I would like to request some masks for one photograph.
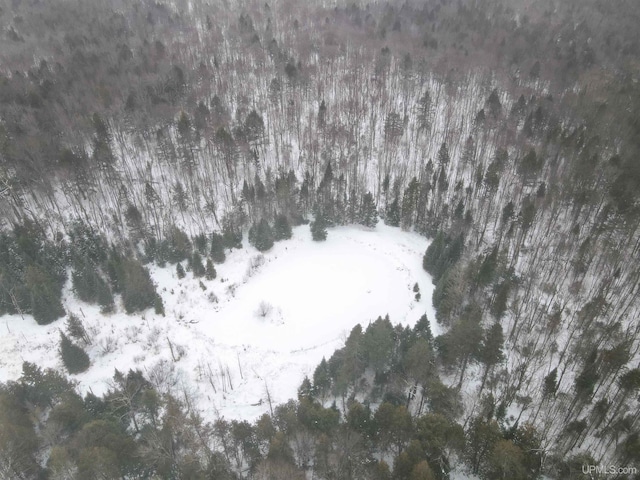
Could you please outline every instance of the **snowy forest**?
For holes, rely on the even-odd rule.
[[[21,372],[0,377],[0,479],[351,479],[400,480],[640,478],[640,55],[640,4],[632,0],[408,0],[402,1],[208,0],[0,0],[0,337],[29,321],[54,343],[60,369],[20,360]],[[433,296],[423,282],[412,284],[406,300],[427,312],[410,326],[380,310],[371,318],[356,318],[340,347],[317,364],[288,401],[274,402],[267,384],[263,414],[256,420],[203,415],[184,384],[172,380],[173,368],[191,353],[173,337],[161,338],[169,359],[162,369],[110,369],[110,387],[98,394],[80,388],[75,376],[91,370],[99,351],[113,354],[117,335],[99,339],[91,324],[120,314],[152,324],[154,317],[188,325],[188,316],[174,319],[168,293],[158,278],[190,279],[214,310],[220,300],[208,285],[222,282],[230,299],[240,287],[223,277],[249,246],[256,251],[244,281],[264,267],[266,251],[286,255],[296,235],[306,235],[318,249],[330,244],[342,227],[355,226],[369,233],[383,228],[424,237],[429,245],[414,262],[433,282]],[[229,367],[198,364],[198,373],[217,395],[234,396],[234,382],[245,375],[238,355],[235,379]],[[265,299],[254,316],[276,323],[280,312]],[[616,473],[585,474],[588,465],[615,465]],[[2,358],[16,355],[0,345]]]

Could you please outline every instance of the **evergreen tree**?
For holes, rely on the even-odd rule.
[[[66,323],[66,327],[68,335],[78,341],[81,341],[87,344],[90,343],[88,335],[81,319],[76,315],[70,312]]]
[[[549,374],[545,376],[543,386],[543,397],[549,397],[554,396],[557,390],[558,385],[557,380],[557,366]]]
[[[490,113],[495,120],[500,113],[502,108],[497,89],[495,87],[487,100],[487,104]]]
[[[266,251],[273,247],[274,242],[274,238],[272,229],[268,222],[263,218],[258,223],[253,225],[249,230],[248,237],[249,243],[257,249],[262,252]]]
[[[450,157],[447,145],[443,142],[438,152],[437,159],[438,157],[438,165],[443,171],[446,170],[450,160]]]
[[[278,241],[292,238],[292,230],[286,215],[282,214],[278,214],[275,219],[274,228],[274,240]]]
[[[400,224],[400,215],[401,217],[399,201],[397,195],[392,202],[388,205],[385,214],[385,223],[390,226],[398,227]]]
[[[225,221],[223,227],[223,235],[222,233],[223,245],[224,247],[230,249],[238,249],[242,248],[242,234],[241,229],[233,225],[232,221]]]
[[[213,263],[211,259],[207,257],[205,273],[205,278],[208,280],[213,280],[216,278],[217,274]]]
[[[485,367],[481,384],[481,391],[484,386],[488,375],[492,368],[494,366],[504,360],[503,346],[504,338],[502,326],[498,323],[494,323],[485,333],[480,349],[477,355],[478,360],[483,363]]]
[[[167,260],[171,263],[179,262],[189,258],[192,250],[191,242],[185,232],[174,226],[169,229],[167,239],[169,248]]]
[[[61,301],[61,289],[54,278],[44,270],[38,266],[33,265],[26,268],[25,276],[25,284],[29,291],[31,307],[31,313],[38,324],[43,325],[49,324],[65,314]]]
[[[447,269],[451,268],[460,258],[462,254],[464,246],[464,241],[461,234],[453,240],[445,235],[440,231],[427,249],[423,258],[423,268],[434,277],[434,280],[438,281]]]
[[[70,374],[74,374],[84,372],[89,368],[90,362],[89,358],[85,351],[80,347],[72,343],[64,333],[60,332],[60,337],[59,354],[65,367]]]
[[[178,279],[183,279],[186,275],[185,271],[182,265],[178,262],[176,265],[176,271]]]
[[[226,259],[225,252],[224,253],[225,244],[223,236],[215,232],[211,233],[211,250],[210,252],[212,261],[219,264],[223,263]]]
[[[358,219],[358,223],[367,227],[372,228],[376,226],[378,219],[377,209],[374,201],[373,196],[370,192],[364,194],[361,204]]]
[[[97,290],[97,302],[101,309],[101,313],[105,313],[104,314],[113,312],[115,308],[115,304],[113,294],[107,282],[106,282],[100,276],[96,286]]]
[[[326,240],[327,236],[326,222],[322,214],[318,214],[314,220],[310,224],[310,228],[313,241],[322,241]]]
[[[318,126],[321,130],[325,127],[326,121],[326,112],[327,108],[326,107],[325,101],[323,98],[319,107],[318,114]]]
[[[157,293],[148,271],[140,262],[134,259],[127,259],[122,262],[121,269],[122,295],[125,311],[129,314],[138,311],[144,310],[155,306]]]
[[[90,259],[86,258],[76,259],[74,272],[72,274],[72,282],[75,294],[82,300],[88,303],[98,303],[101,307],[102,313],[108,313],[114,310],[114,299],[111,290],[106,282],[102,277],[97,268]]]
[[[205,274],[205,267],[203,264],[201,256],[198,252],[194,252],[192,256],[191,262],[191,266],[193,274],[195,278],[203,277]]]
[[[154,311],[155,313],[164,317],[165,316],[165,312],[164,305],[162,298],[157,292],[154,298],[154,305],[153,303]]]
[[[413,225],[413,221],[417,205],[419,192],[419,184],[416,177],[413,177],[405,191],[403,196],[401,216],[401,225],[404,230],[408,230]]]
[[[207,238],[205,234],[199,234],[194,237],[194,246],[196,250],[199,254],[204,255],[206,256],[207,252]]]

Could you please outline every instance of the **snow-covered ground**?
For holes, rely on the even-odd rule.
[[[386,226],[381,221],[374,231],[354,226],[331,229],[327,241],[318,243],[311,240],[308,226],[297,227],[291,240],[278,243],[264,255],[264,263],[250,271],[259,253],[249,246],[228,255],[225,263],[217,266],[217,278],[211,281],[194,279],[191,273],[179,281],[174,266],[150,269],[165,304],[166,317],[157,316],[151,311],[135,315],[125,315],[121,306],[115,314],[102,315],[97,307],[85,304],[72,297],[69,282],[64,295],[66,309],[82,317],[93,341],[87,348],[92,364],[87,372],[75,376],[81,392],[105,393],[116,368],[124,372],[137,367],[161,389],[171,389],[182,398],[186,391],[193,396],[206,419],[212,420],[218,417],[253,420],[269,409],[269,396],[274,406],[296,396],[298,386],[305,375],[311,376],[316,364],[342,346],[350,330],[358,323],[364,325],[388,313],[392,322],[412,325],[426,312],[436,335],[439,331],[431,304],[433,286],[430,276],[422,270],[422,257],[429,241],[417,234]],[[60,329],[64,330],[65,318],[46,326],[38,326],[31,317],[14,315],[0,318],[0,382],[18,378],[25,360],[44,367],[63,368],[57,352]],[[415,302],[413,288],[417,281],[422,300]],[[263,301],[271,306],[259,312]]]

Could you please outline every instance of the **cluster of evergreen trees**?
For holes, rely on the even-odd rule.
[[[640,422],[636,406],[639,326],[636,321],[640,270],[636,262],[640,224],[640,151],[637,2],[608,3],[594,0],[524,3],[459,1],[397,6],[383,4],[327,6],[310,2],[248,3],[243,11],[199,2],[124,4],[72,1],[3,3],[0,24],[6,45],[0,82],[0,212],[5,227],[0,240],[0,313],[27,313],[43,324],[65,315],[60,296],[69,268],[77,295],[109,312],[120,294],[128,311],[162,305],[152,294],[148,276],[131,251],[144,244],[144,262],[175,263],[177,268],[212,278],[227,249],[242,245],[242,232],[282,214],[294,225],[313,214],[312,237],[321,241],[330,226],[357,222],[371,228],[377,210],[388,224],[418,231],[435,239],[423,262],[436,279],[437,320],[449,331],[436,345],[442,363],[465,388],[481,389],[463,421],[467,424],[482,403],[517,411],[519,419],[535,422],[547,448],[568,456],[583,449],[599,459],[633,460]],[[64,230],[81,244],[92,235],[72,227],[73,218],[105,231],[117,246],[84,249],[42,232]],[[454,339],[466,333],[488,348],[487,331],[504,331],[507,362],[495,365],[495,349],[458,348]],[[487,63],[498,67],[486,75]],[[482,365],[471,373],[468,364]]]

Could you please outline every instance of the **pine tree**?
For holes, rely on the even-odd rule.
[[[115,308],[115,304],[113,295],[111,290],[107,282],[103,280],[99,277],[96,288],[97,288],[97,302],[101,307],[101,313],[105,314],[113,312]]]
[[[238,249],[242,248],[242,233],[239,227],[233,225],[232,220],[224,222],[222,238],[224,247],[230,249]]]
[[[487,105],[491,114],[494,119],[497,118],[500,113],[502,108],[497,89],[494,88],[489,97],[487,101]]]
[[[390,226],[398,227],[400,224],[400,210],[399,201],[396,196],[393,201],[388,205],[385,214],[385,223]]]
[[[285,214],[278,214],[275,219],[274,228],[274,240],[278,241],[292,238],[292,230],[287,218]]]
[[[168,260],[170,263],[179,262],[189,258],[192,248],[189,238],[184,232],[177,227],[173,226],[168,232],[167,237],[169,247],[168,256]]]
[[[59,354],[67,371],[71,374],[81,373],[87,370],[91,364],[88,356],[82,348],[72,343],[64,333],[60,332],[60,337]]]
[[[224,248],[225,246],[223,237],[215,232],[211,234],[211,250],[210,252],[212,261],[219,264],[223,263],[226,259]]]
[[[83,324],[82,320],[76,315],[70,312],[66,323],[66,327],[68,335],[78,341],[81,341],[87,344],[90,343],[89,338]]]
[[[155,313],[164,317],[165,316],[165,312],[164,305],[162,298],[157,292],[154,298],[154,309]]]
[[[478,360],[486,366],[482,378],[480,390],[483,388],[488,375],[492,368],[494,366],[504,360],[503,346],[504,338],[502,326],[498,323],[494,323],[485,333],[480,349],[477,355]]]
[[[207,257],[206,265],[205,278],[208,280],[213,280],[216,278],[217,274],[213,263],[211,259]]]
[[[266,251],[273,247],[274,242],[274,238],[272,229],[268,222],[263,218],[256,224],[252,225],[249,231],[248,236],[249,243],[257,249],[262,252]]]
[[[558,387],[557,378],[557,366],[549,374],[545,376],[543,386],[543,397],[545,398],[549,397],[554,396],[556,392]]]
[[[363,197],[360,209],[360,215],[359,213],[358,223],[367,227],[372,228],[376,226],[378,220],[377,211],[373,197],[373,195],[368,191]]]
[[[122,297],[125,309],[128,314],[154,307],[157,294],[155,288],[148,271],[140,262],[134,259],[125,259],[122,264]]]
[[[203,277],[205,274],[205,267],[203,264],[201,256],[198,252],[194,252],[192,256],[191,262],[191,266],[193,274],[195,278]]]
[[[310,223],[310,228],[313,241],[322,241],[326,240],[327,236],[326,222],[322,214],[317,214],[315,220]]]
[[[26,268],[25,276],[25,284],[29,291],[31,307],[31,313],[38,324],[43,325],[49,324],[65,314],[61,301],[61,289],[54,278],[44,270],[38,266],[33,265]]]
[[[438,165],[442,169],[446,169],[449,163],[450,159],[450,157],[447,145],[443,142],[438,152]]]
[[[419,190],[419,184],[416,177],[413,177],[405,191],[403,196],[401,216],[401,225],[404,230],[408,230],[412,226],[418,200]]]
[[[182,263],[177,263],[176,267],[176,271],[178,279],[182,279],[184,278],[186,274],[184,269],[181,264]]]

